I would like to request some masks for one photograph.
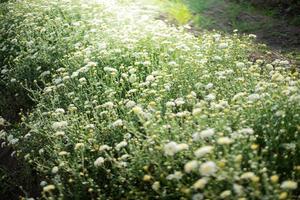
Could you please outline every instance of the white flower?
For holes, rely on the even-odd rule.
[[[102,145],[99,147],[99,151],[111,150],[113,148],[107,145]]]
[[[66,111],[62,108],[58,108],[54,111],[59,114],[64,114],[65,112]]]
[[[206,178],[202,178],[198,180],[193,184],[193,188],[196,189],[203,189],[206,185],[208,183],[208,179]]]
[[[112,109],[114,107],[114,103],[112,102],[107,102],[103,104],[102,107],[109,109]]]
[[[190,147],[186,144],[182,143],[180,144],[178,144],[177,147],[178,151],[186,150]]]
[[[199,158],[205,155],[206,154],[211,153],[214,147],[212,146],[205,146],[203,147],[202,147],[198,149],[194,152],[195,156]]]
[[[50,75],[50,71],[45,71],[39,75],[42,77],[49,75]]]
[[[203,139],[207,138],[212,137],[215,133],[214,129],[210,128],[209,128],[207,129],[206,129],[200,132],[197,132],[193,134],[193,139],[194,141],[198,141],[199,139]]]
[[[178,150],[177,143],[172,141],[173,142],[170,142],[164,146],[164,149],[165,155],[171,156],[176,155],[174,154],[178,152]]]
[[[197,193],[192,196],[192,200],[200,200],[204,199],[204,198],[203,194],[199,193]]]
[[[112,127],[119,127],[123,126],[123,121],[120,119],[116,120],[116,121],[112,123]]]
[[[220,198],[224,199],[231,195],[233,193],[229,190],[227,190],[223,191],[220,195]]]
[[[175,171],[174,174],[171,174],[166,177],[167,180],[171,180],[175,179],[176,180],[180,180],[181,179],[183,175],[182,172],[178,171]]]
[[[134,106],[132,109],[132,111],[136,114],[142,114],[143,112],[143,108],[140,106]]]
[[[58,155],[61,156],[69,155],[69,153],[65,151],[61,151],[61,153],[60,151]]]
[[[52,128],[55,130],[61,129],[65,129],[67,127],[68,123],[67,121],[63,121],[59,122],[55,122],[52,124]]]
[[[87,82],[86,78],[83,77],[79,79],[79,82],[83,84]]]
[[[79,75],[79,72],[76,71],[72,73],[71,78],[75,78],[76,77]]]
[[[86,65],[86,67],[96,67],[98,63],[96,62],[89,61]]]
[[[146,81],[149,82],[153,82],[155,79],[156,78],[152,75],[148,75],[146,78]]]
[[[125,106],[128,108],[131,108],[135,106],[137,104],[133,101],[128,101]]]
[[[55,189],[55,186],[53,185],[48,185],[44,187],[43,186],[43,191],[46,192],[50,192],[50,191]]]
[[[198,166],[198,161],[194,160],[187,162],[184,166],[184,171],[187,173],[189,173],[195,170],[196,170],[196,169]]]
[[[298,185],[298,183],[294,181],[288,180],[283,182],[282,183],[280,187],[283,189],[293,190],[297,189]]]
[[[171,61],[167,63],[169,64],[167,65],[174,66],[178,66],[178,65],[175,61]]]
[[[4,118],[0,116],[0,126],[4,126],[5,125],[6,121]]]
[[[4,74],[8,72],[10,70],[4,69],[2,69],[1,72],[1,74]]]
[[[40,151],[38,151],[40,155],[44,153],[44,149],[42,148],[40,149],[38,150]]]
[[[231,139],[228,137],[222,137],[218,139],[217,142],[218,144],[223,145],[227,145],[232,143],[233,142],[232,139]]]
[[[273,71],[273,65],[271,64],[267,64],[266,67],[266,69],[271,71],[272,69]]]
[[[234,184],[233,187],[234,192],[239,195],[243,193],[243,186],[236,184]]]
[[[179,98],[174,101],[177,106],[180,106],[184,104],[186,102],[182,99],[184,98]]]
[[[289,65],[291,63],[287,60],[283,60],[279,62],[279,64],[284,65]]]
[[[209,89],[213,88],[214,84],[213,86],[213,83],[208,83],[205,87],[205,89],[209,90]]]
[[[63,131],[57,131],[57,133],[56,131],[54,135],[58,137],[66,135],[65,134],[65,132]]]
[[[278,72],[277,72],[273,74],[271,78],[272,81],[283,81],[284,80],[284,76],[282,75]]]
[[[88,124],[83,128],[88,129],[95,129],[95,125],[93,124]]]
[[[192,115],[195,116],[199,116],[197,115],[201,114],[202,110],[201,108],[195,108],[194,110],[193,108]]]
[[[258,94],[252,94],[247,97],[249,101],[251,101],[252,102],[260,99],[260,95]]]
[[[109,67],[105,67],[103,68],[105,72],[115,73],[119,72],[114,68]]]
[[[237,62],[236,65],[237,67],[241,68],[245,67],[245,64],[242,62]]]
[[[115,148],[117,149],[115,150],[119,150],[118,151],[122,148],[126,146],[127,146],[127,142],[125,141],[121,141],[123,142],[118,143]]]
[[[216,164],[212,161],[208,161],[202,164],[201,165],[199,170],[201,175],[205,176],[209,176],[214,174],[217,170],[217,168]]]
[[[128,80],[129,80],[130,83],[133,83],[137,81],[137,76],[135,74],[131,74]]]
[[[216,97],[215,94],[209,94],[203,98],[207,101],[211,101],[215,100]]]
[[[41,181],[40,184],[41,187],[45,186],[46,184],[47,186],[47,182],[45,181]]]
[[[255,177],[255,174],[252,172],[246,172],[241,175],[241,179],[251,179]]]
[[[177,104],[173,103],[175,102],[169,101],[167,102],[166,103],[166,107],[173,107]]]
[[[157,181],[156,181],[152,184],[152,188],[154,191],[158,191],[160,187],[160,183]]]
[[[54,174],[56,174],[59,170],[60,169],[56,166],[52,168],[51,172]]]
[[[98,157],[94,162],[94,166],[96,167],[100,167],[105,161],[106,160],[102,157]]]
[[[238,133],[243,134],[252,135],[254,132],[255,131],[251,128],[242,128],[244,129],[240,129],[238,132]]]
[[[75,150],[80,149],[84,147],[84,143],[76,143],[74,148]]]
[[[220,43],[218,47],[221,49],[224,49],[228,47],[228,44],[226,43]]]
[[[168,143],[164,146],[164,149],[165,155],[170,156],[172,156],[176,154],[177,152],[188,149],[188,145],[186,144],[177,144],[177,143],[173,141]]]

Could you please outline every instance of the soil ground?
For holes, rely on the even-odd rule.
[[[241,33],[257,35],[257,42],[265,44],[273,50],[283,53],[296,60],[300,66],[300,23],[293,19],[300,19],[300,15],[293,18],[279,17],[280,13],[278,13],[253,6],[249,4],[240,4],[227,0],[188,0],[184,1],[194,15],[194,19],[192,19],[190,24],[196,29],[216,30],[229,33],[236,29]]]

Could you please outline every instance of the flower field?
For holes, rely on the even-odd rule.
[[[299,199],[300,166],[300,81],[298,72],[288,60],[250,59],[249,55],[258,47],[253,42],[255,35],[227,35],[216,32],[204,32],[197,37],[187,31],[188,27],[174,27],[159,19],[160,8],[148,1],[136,0],[24,0],[0,3],[0,85],[3,92],[11,92],[35,104],[30,110],[21,114],[21,121],[8,130],[0,131],[3,146],[11,146],[15,149],[14,156],[22,158],[44,178],[40,181],[41,193],[39,199],[188,199],[196,200],[207,199],[215,200],[222,199],[254,200]],[[0,116],[0,128],[9,122]],[[0,112],[4,112],[6,106],[1,104]],[[31,199],[25,194],[23,199]]]

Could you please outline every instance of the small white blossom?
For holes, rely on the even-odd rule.
[[[55,186],[53,185],[46,185],[48,186],[44,186],[43,189],[44,192],[50,192],[50,191],[55,189]]]
[[[241,175],[241,179],[251,179],[256,176],[255,175],[253,172],[252,172],[246,172]]]
[[[111,150],[113,148],[107,145],[102,145],[99,147],[99,151]]]
[[[206,146],[202,147],[196,150],[194,153],[197,158],[199,158],[203,156],[212,152],[213,148],[213,146]]]
[[[226,43],[220,43],[218,47],[221,49],[224,49],[228,47],[228,44]]]
[[[52,168],[51,172],[54,174],[56,174],[59,170],[60,169],[56,166]]]
[[[212,101],[216,99],[216,98],[215,94],[209,94],[203,98],[207,101]]]
[[[223,199],[227,198],[227,197],[231,196],[232,192],[230,190],[226,190],[224,191],[220,194],[220,198]]]
[[[198,167],[198,161],[194,160],[187,162],[184,166],[184,171],[187,173],[189,173],[197,169]]]
[[[199,170],[201,175],[206,176],[210,176],[214,174],[215,174],[216,170],[217,172],[217,167],[215,163],[212,161],[208,161],[202,164],[201,165]]]
[[[119,150],[118,151],[122,148],[127,146],[127,142],[125,141],[121,141],[123,142],[118,143],[115,148],[117,149],[115,150]]]
[[[160,183],[157,181],[156,181],[152,184],[152,188],[154,191],[158,191],[160,187]]]
[[[218,139],[217,142],[218,144],[223,145],[227,145],[232,143],[233,142],[232,139],[231,139],[228,137],[222,137]]]
[[[202,178],[198,180],[193,184],[193,188],[196,189],[203,189],[206,185],[208,183],[208,179],[204,177],[205,178]]]
[[[123,126],[123,121],[120,119],[116,120],[116,121],[112,123],[112,127],[119,127]]]
[[[105,161],[106,160],[102,157],[99,157],[95,160],[94,165],[95,167],[99,167],[102,166]]]
[[[171,180],[175,179],[176,180],[180,180],[181,179],[183,175],[182,172],[178,171],[175,171],[174,174],[171,174],[166,177],[167,180]]]
[[[64,129],[67,127],[68,123],[67,121],[62,121],[60,122],[55,122],[52,124],[52,128],[55,130]]]
[[[297,189],[298,185],[298,183],[294,181],[288,180],[283,182],[282,183],[280,187],[283,189],[293,190]]]
[[[194,133],[193,135],[193,139],[194,141],[198,141],[198,140],[207,138],[212,137],[215,133],[214,129],[210,128],[204,130],[203,131]]]
[[[245,65],[243,62],[237,62],[236,65],[238,68],[242,68],[246,66]]]

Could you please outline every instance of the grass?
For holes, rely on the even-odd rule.
[[[299,73],[288,60],[271,60],[266,57],[252,60],[251,55],[258,47],[253,41],[253,35],[228,35],[207,31],[196,37],[179,27],[171,26],[158,19],[160,8],[148,3],[136,0],[108,1],[27,0],[2,3],[0,9],[0,41],[1,83],[14,91],[21,91],[32,99],[35,105],[29,112],[22,114],[20,123],[10,131],[1,131],[1,138],[16,150],[16,154],[41,175],[41,199],[203,199],[295,199],[299,195],[298,186],[300,178],[299,132],[300,116],[300,88]],[[188,14],[175,14],[182,22],[186,21]]]
[[[253,21],[244,21],[240,18],[241,14],[256,14],[258,13],[257,9],[253,7],[250,3],[241,3],[239,4],[231,2],[225,1],[226,0],[218,1],[212,0],[206,1],[186,0],[186,4],[188,5],[191,10],[197,17],[209,22],[210,21],[215,23],[206,23],[198,20],[195,24],[197,27],[197,25],[201,28],[212,29],[217,27],[219,23],[229,23],[227,26],[226,24],[222,27],[219,27],[220,30],[227,31],[231,31],[237,29],[242,32],[250,33],[251,31],[256,30],[267,24],[263,21],[260,22],[255,20]],[[272,13],[267,11],[263,14],[272,15]]]

